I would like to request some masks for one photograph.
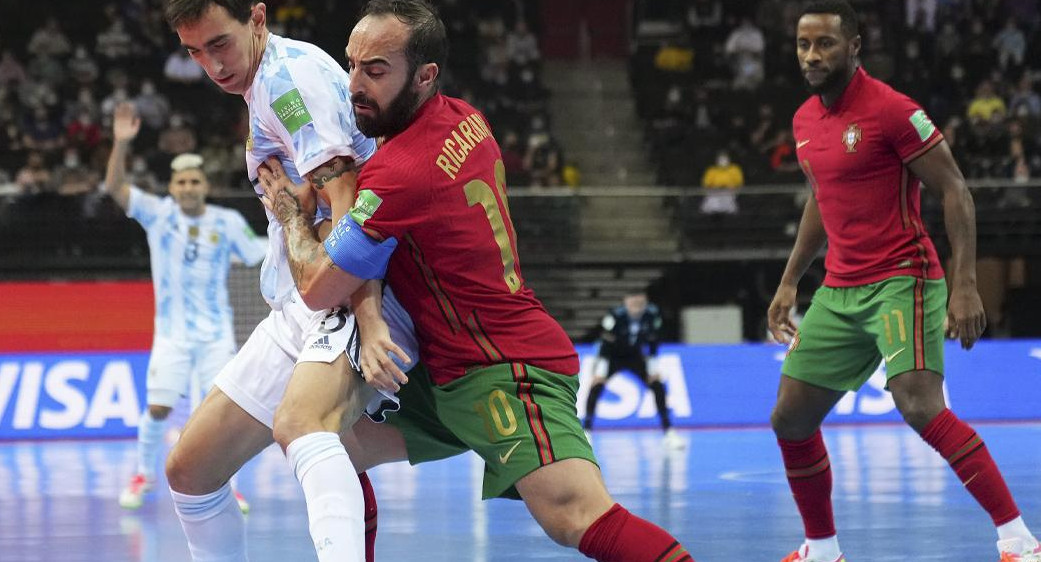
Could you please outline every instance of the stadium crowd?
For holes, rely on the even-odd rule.
[[[796,64],[794,29],[804,1],[649,0],[637,3],[632,76],[638,111],[645,121],[652,154],[657,157],[659,183],[670,185],[703,185],[702,179],[735,178],[717,168],[740,167],[744,184],[802,182],[789,125],[793,112],[807,95]],[[853,1],[861,16],[862,63],[868,72],[921,102],[942,130],[968,178],[1004,178],[1022,182],[1041,175],[1041,96],[1038,92],[1041,73],[1041,9],[1037,0],[908,0],[888,2]],[[1028,203],[1020,196],[1013,204]]]
[[[181,152],[197,152],[205,158],[205,170],[214,189],[249,189],[242,150],[248,132],[245,106],[238,100],[221,94],[181,46],[162,18],[161,0],[113,0],[98,10],[96,3],[19,3],[19,17],[0,22],[0,200],[12,201],[29,197],[80,196],[90,202],[99,200],[96,189],[111,147],[110,131],[114,107],[127,99],[135,104],[144,124],[130,165],[131,181],[148,190],[164,192],[171,159]],[[444,91],[468,99],[487,114],[500,139],[511,186],[558,183],[563,160],[560,147],[549,132],[548,91],[541,81],[541,58],[534,28],[536,5],[516,0],[444,0],[436,2],[450,26],[451,58]],[[356,0],[273,0],[267,3],[270,30],[278,34],[314,42],[341,60],[347,32],[363,3]]]

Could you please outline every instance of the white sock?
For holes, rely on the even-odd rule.
[[[360,483],[347,453],[336,434],[331,432],[316,432],[299,437],[290,443],[286,450],[287,457],[303,489],[307,506],[310,533],[320,562],[365,562],[365,544],[364,501]]]
[[[226,484],[215,492],[200,496],[185,495],[171,490],[174,506],[188,541],[193,562],[247,562],[245,520],[233,496],[229,485]]]
[[[165,424],[165,420],[155,420],[146,408],[144,415],[139,419],[138,434],[138,473],[143,475],[152,482],[156,479],[156,474],[160,449],[162,445],[162,441]]]
[[[1020,538],[1024,539],[1033,544],[1037,544],[1036,540],[1025,524],[1021,516],[1009,522],[997,527],[997,532],[1000,540],[1015,538]]]
[[[836,535],[825,539],[806,539],[806,543],[808,547],[808,555],[813,559],[827,562],[831,562],[839,558],[841,553]]]

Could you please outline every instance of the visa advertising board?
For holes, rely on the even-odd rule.
[[[109,352],[0,354],[0,439],[21,439],[87,437],[127,437],[135,435],[137,421],[145,405],[144,383],[147,369],[148,352]],[[724,346],[662,346],[659,364],[668,389],[668,403],[674,424],[683,427],[768,425],[784,349],[773,345],[748,344]],[[965,420],[1033,420],[1041,418],[1041,341],[981,342],[969,353],[952,344],[948,345],[946,390],[949,404]],[[658,427],[658,419],[652,393],[628,372],[613,375],[598,405],[596,427]],[[859,392],[846,395],[827,419],[832,423],[900,422],[901,418],[889,393],[884,390],[885,374],[881,367]],[[594,358],[592,347],[580,347],[583,369],[578,404],[579,415],[583,417]]]

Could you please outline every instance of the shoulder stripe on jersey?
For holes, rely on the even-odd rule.
[[[940,143],[944,138],[942,134],[938,134],[930,141],[925,145],[904,159],[902,164],[906,165],[919,157]]]
[[[517,396],[524,404],[529,427],[534,439],[541,466],[549,464],[556,460],[549,434],[545,427],[541,407],[536,403],[531,391],[534,384],[528,379],[527,368],[523,363],[510,363],[514,379],[517,384]]]
[[[404,238],[408,242],[414,262],[423,274],[424,282],[436,301],[444,319],[454,334],[462,329],[458,313],[441,285],[439,280],[427,263],[420,249],[410,234],[406,234]]]

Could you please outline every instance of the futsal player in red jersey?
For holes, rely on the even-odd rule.
[[[942,387],[944,327],[969,350],[985,328],[983,307],[976,289],[974,204],[944,138],[917,103],[867,74],[856,62],[861,43],[856,14],[845,0],[811,2],[797,24],[797,51],[800,67],[813,95],[797,110],[793,122],[798,160],[814,192],[805,207],[795,245],[768,313],[771,332],[779,341],[792,343],[784,364],[772,422],[780,446],[788,480],[805,527],[806,542],[781,562],[845,562],[838,544],[831,503],[832,474],[819,424],[845,392],[858,389],[885,360],[889,389],[904,420],[950,463],[963,484],[993,519],[999,538],[997,543],[1002,562],[1041,561],[1041,547],[1025,525],[1000,472],[978,434],[946,408]],[[919,188],[922,184],[942,200],[946,228],[952,249],[950,299],[937,253],[921,221]],[[827,274],[798,330],[790,319],[799,280],[826,241],[829,245],[825,262]]]
[[[578,359],[570,339],[523,282],[506,194],[505,173],[500,150],[483,115],[464,101],[440,95],[437,82],[448,50],[444,26],[431,6],[422,0],[371,0],[350,36],[347,51],[351,96],[359,129],[367,136],[384,138],[383,145],[359,172],[357,198],[351,211],[333,230],[323,247],[308,227],[309,189],[293,186],[275,161],[261,177],[266,195],[285,229],[289,256],[302,297],[309,306],[344,300],[367,279],[385,278],[415,322],[421,360],[430,372],[415,367],[398,393],[403,407],[383,424],[366,423],[355,425],[355,445],[349,452],[358,470],[391,461],[426,462],[473,450],[486,461],[483,496],[520,498],[551,539],[597,560],[635,562],[693,560],[681,544],[666,531],[628,512],[610,497],[576,412]],[[365,344],[368,334],[362,332],[362,368],[394,370],[384,350]]]

